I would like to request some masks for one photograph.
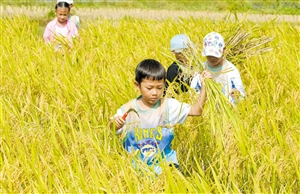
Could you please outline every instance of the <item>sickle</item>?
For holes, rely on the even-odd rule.
[[[136,113],[139,118],[139,115],[137,111],[133,108],[129,108],[131,109],[128,109],[122,117],[123,120],[126,120],[126,118],[131,111],[132,113],[132,111]]]
[[[132,111],[136,113],[139,118],[139,115],[137,111],[133,108],[131,108],[127,110],[122,117],[123,120],[126,120],[126,118],[131,111],[132,113]],[[115,129],[118,130],[120,129]]]

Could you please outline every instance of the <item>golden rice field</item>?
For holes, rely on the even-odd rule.
[[[145,19],[130,17],[86,20],[79,31],[81,37],[75,40],[72,50],[63,55],[44,44],[41,34],[39,23],[23,15],[11,17],[1,17],[1,73],[0,96],[0,193],[40,193],[44,192],[75,193],[236,193],[300,193],[300,55],[299,44],[300,36],[299,23],[271,20],[258,22],[246,21],[236,22],[232,20],[187,17],[176,20],[171,18],[157,19]],[[169,49],[169,40],[177,33],[186,33],[196,45],[199,61],[205,60],[200,53],[203,38],[209,31],[218,31],[227,39],[239,26],[246,31],[252,31],[251,37],[256,38],[266,36],[274,38],[268,45],[274,49],[266,53],[252,56],[245,51],[243,59],[232,57],[240,71],[248,97],[238,105],[237,109],[222,109],[214,107],[215,102],[208,91],[208,103],[201,118],[189,118],[185,124],[176,127],[176,135],[173,145],[185,176],[167,166],[162,174],[156,177],[134,169],[131,165],[132,157],[123,150],[118,136],[107,127],[109,119],[123,103],[139,95],[133,84],[135,67],[142,59],[151,58],[159,60],[166,68],[175,60]],[[191,93],[177,96],[179,100],[191,103],[195,100],[196,94]]]
[[[72,8],[72,12],[76,12],[80,16],[83,21],[90,20],[95,20],[99,18],[104,19],[120,19],[124,17],[131,17],[143,19],[146,18],[146,19],[163,20],[167,18],[170,18],[174,20],[178,20],[180,18],[190,18],[191,16],[194,18],[202,18],[216,20],[227,18],[234,20],[234,15],[228,15],[229,11],[221,12],[216,12],[208,10],[206,11],[191,11],[169,10],[146,10],[140,9],[118,8],[97,8],[77,7],[75,3],[75,8]],[[33,19],[40,19],[44,17],[50,12],[48,11],[53,11],[54,7],[36,6],[18,6],[0,5],[0,9],[2,16],[13,16],[26,15]],[[284,15],[276,14],[278,15],[268,14],[261,14],[241,13],[237,13],[238,18],[243,19],[247,21],[258,22],[264,22],[268,21],[275,20],[279,22],[290,22],[295,24],[299,24],[299,15]]]

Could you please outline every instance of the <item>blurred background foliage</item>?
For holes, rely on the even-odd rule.
[[[288,1],[284,0],[260,0],[262,1],[250,0],[247,1],[243,0],[234,0],[236,1],[228,0],[215,1],[213,0],[200,1],[190,0],[183,1],[173,0],[131,0],[75,0],[76,7],[82,7],[101,8],[105,7],[112,8],[130,8],[151,9],[155,9],[159,10],[163,9],[174,10],[204,11],[224,11],[228,10],[232,12],[241,12],[273,14],[287,14],[296,15],[300,14],[300,1],[296,0],[292,0]],[[13,0],[15,1],[7,0],[1,0],[1,5],[11,5],[44,6],[49,6],[55,4],[57,0]]]

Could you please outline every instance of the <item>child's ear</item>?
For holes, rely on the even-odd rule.
[[[223,54],[226,50],[226,47],[223,48]]]
[[[140,90],[140,85],[136,80],[134,83],[135,88],[139,90]]]

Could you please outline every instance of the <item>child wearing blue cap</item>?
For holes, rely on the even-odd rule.
[[[221,84],[224,95],[228,98],[231,103],[235,105],[238,101],[246,96],[244,88],[239,71],[232,63],[227,60],[223,58],[224,51],[226,50],[224,39],[221,34],[215,32],[211,32],[204,37],[202,55],[206,57],[207,61],[204,64],[204,68],[208,70],[212,73],[213,80]],[[227,73],[222,73],[225,71]]]
[[[194,49],[194,45],[193,43],[187,35],[183,34],[177,34],[171,39],[170,44],[170,49],[171,51],[174,55],[176,59],[168,68],[167,71],[167,77],[166,90],[167,90],[170,84],[177,84],[178,87],[174,90],[177,94],[182,92],[186,92],[191,88],[195,89],[197,93],[198,92],[199,92],[201,87],[200,84],[200,77],[199,79],[200,74],[197,72],[193,72],[192,68],[189,63],[189,57],[191,57],[192,49]]]

